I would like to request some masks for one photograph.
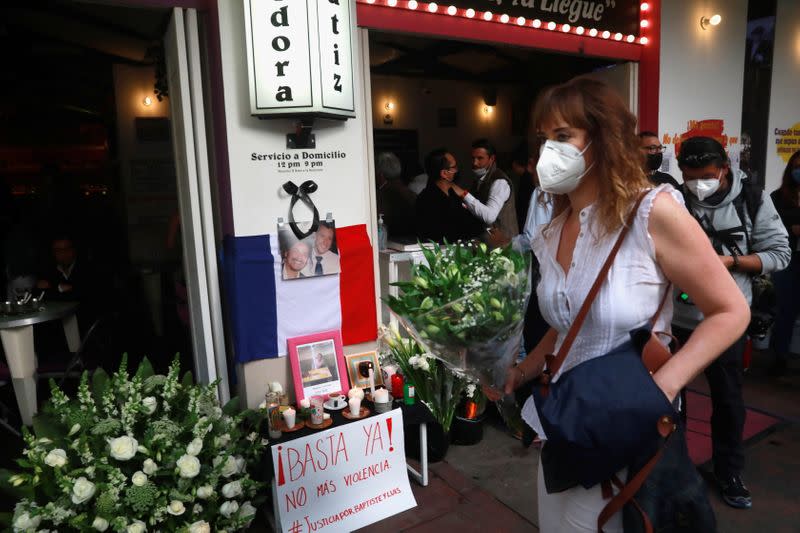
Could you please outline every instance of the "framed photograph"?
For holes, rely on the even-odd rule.
[[[288,339],[288,355],[290,359],[297,401],[317,395],[325,395],[338,392],[346,393],[349,389],[346,364],[343,355],[341,336],[339,331],[328,331],[320,333],[292,338]]]
[[[367,388],[369,385],[369,369],[373,368],[374,380],[376,386],[384,384],[381,370],[376,351],[372,351],[364,353],[349,355],[346,356],[347,369],[350,382],[352,387]]]
[[[335,221],[329,221],[321,220],[316,232],[301,240],[296,237],[287,223],[278,226],[278,236],[282,266],[282,280],[289,280],[335,274],[340,273],[340,263],[336,238]]]

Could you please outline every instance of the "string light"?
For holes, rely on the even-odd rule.
[[[540,28],[542,23],[541,22],[539,19],[534,19],[532,23],[532,26],[535,28]]]
[[[591,28],[589,31],[589,35],[592,37],[596,37],[598,33],[598,30],[594,28]]]
[[[470,8],[466,10],[465,14],[467,18],[473,18],[475,15],[475,10],[471,8]]]
[[[618,33],[615,34],[614,37],[615,40],[618,41],[622,40],[623,36],[622,34],[618,32]]]
[[[571,27],[569,24],[563,24],[561,28],[562,32],[567,33],[570,31]]]
[[[448,15],[453,16],[457,13],[457,8],[454,6],[452,5],[448,7],[447,10]]]
[[[525,25],[526,20],[525,19],[525,18],[520,16],[516,19],[516,23],[521,26]]]
[[[601,35],[603,39],[608,39],[610,36],[611,35],[609,31],[607,30],[605,31],[603,31],[603,33]]]
[[[551,21],[552,22],[549,22],[547,26],[548,30],[554,30],[556,27],[556,23]]]
[[[409,0],[408,4],[407,5],[408,9],[412,10],[416,10],[418,6],[418,2],[415,0]]]
[[[484,13],[483,18],[484,20],[488,21],[492,20],[493,15],[492,14],[490,11],[488,11]]]
[[[646,28],[649,27],[649,20],[645,19],[643,19],[642,21],[641,19],[640,25],[642,28]]]
[[[627,42],[632,43],[635,41],[635,36],[633,35],[628,35],[626,39]]]
[[[650,6],[648,3],[644,2],[645,3],[642,3],[640,7],[641,11],[648,11]]]
[[[585,31],[583,27],[582,26],[578,26],[576,29],[576,33],[579,35],[582,35],[584,32]]]
[[[502,16],[501,14],[500,21],[502,23],[506,23],[509,21],[509,17],[507,14],[503,14]]]
[[[436,13],[438,9],[438,5],[435,3],[429,3],[427,8],[429,12],[434,13]]]
[[[387,5],[391,7],[395,7],[397,4],[397,0],[387,0]]]
[[[649,40],[647,37],[642,37],[640,38],[640,42],[643,46],[644,45],[648,44]]]

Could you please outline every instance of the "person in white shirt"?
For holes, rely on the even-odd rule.
[[[333,224],[325,221],[321,221],[314,238],[314,246],[308,262],[302,273],[304,277],[309,277],[340,273],[339,255],[331,250],[334,246],[335,236],[334,228]]]
[[[478,179],[474,194],[453,183],[451,187],[463,200],[465,205],[472,215],[484,223],[487,227],[500,229],[505,235],[514,236],[518,234],[518,228],[512,182],[508,177],[496,164],[496,151],[493,145],[486,139],[479,139],[472,143],[472,168]]]

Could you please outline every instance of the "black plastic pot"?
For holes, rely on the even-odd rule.
[[[456,445],[469,446],[478,444],[483,438],[483,424],[486,414],[482,414],[474,419],[469,419],[457,416],[454,419],[451,426],[451,442]]]

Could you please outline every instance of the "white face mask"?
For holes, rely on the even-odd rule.
[[[489,167],[485,167],[483,168],[477,168],[473,169],[473,171],[476,175],[478,178],[482,178],[488,173]]]
[[[701,201],[702,201],[715,193],[720,187],[720,179],[696,179],[694,180],[687,180],[685,183],[687,189]]]
[[[539,179],[540,187],[544,192],[555,194],[568,194],[576,189],[581,179],[588,171],[583,155],[591,144],[591,140],[582,151],[570,143],[546,140],[541,149],[539,160],[536,167]]]

